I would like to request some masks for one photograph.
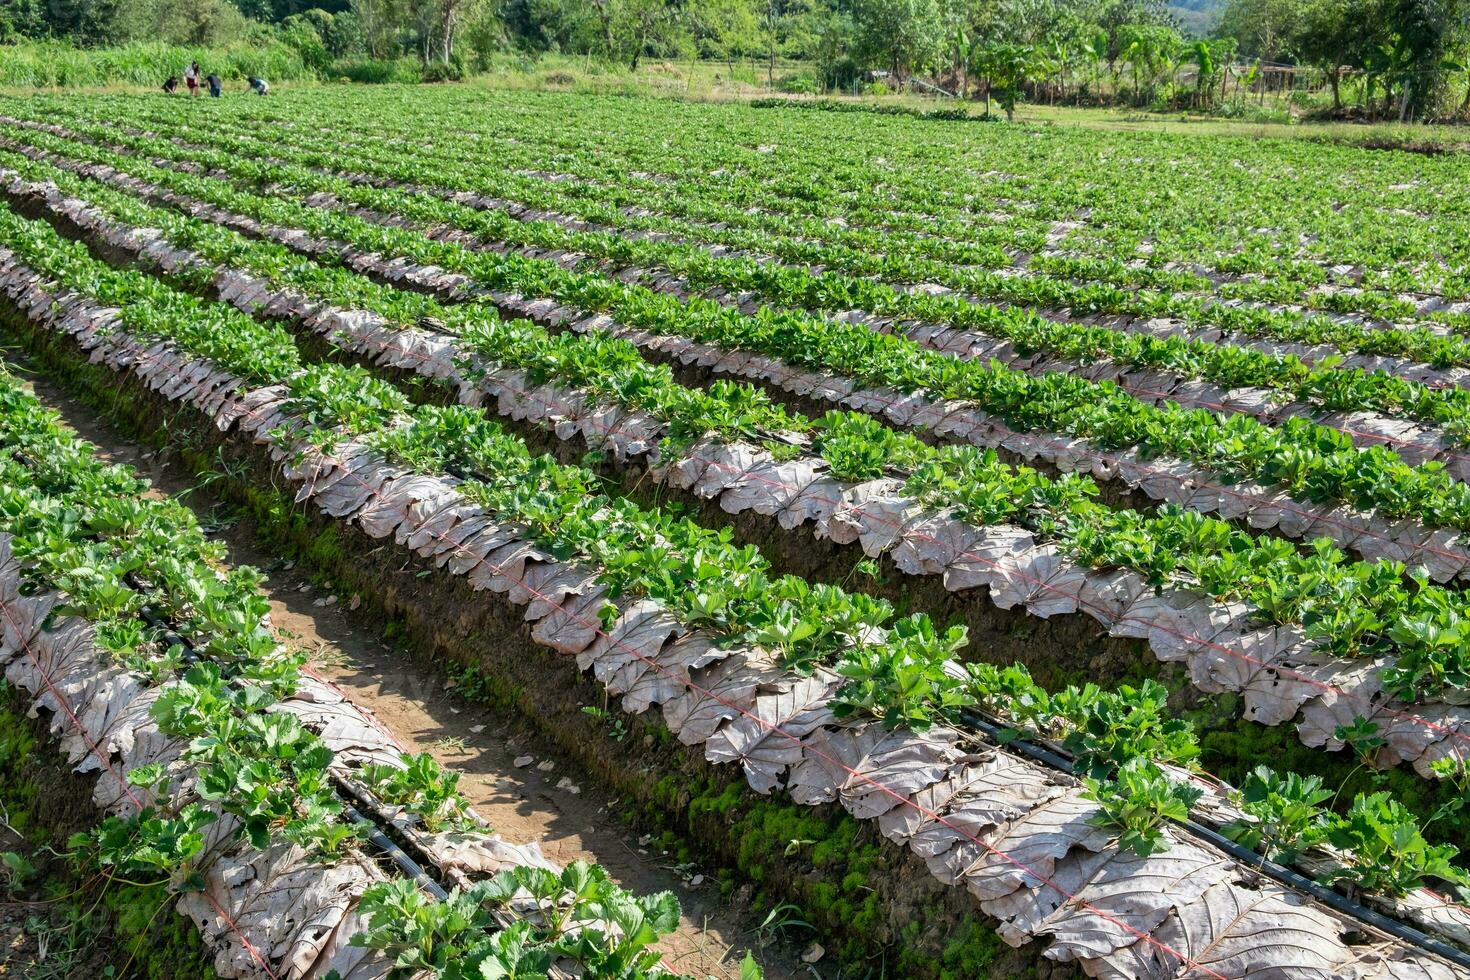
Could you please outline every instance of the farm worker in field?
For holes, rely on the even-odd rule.
[[[206,80],[208,85],[210,96],[214,98],[220,98],[222,94],[222,80],[217,74],[210,74]]]
[[[178,88],[179,80],[177,76],[170,75],[163,84],[162,88],[165,93],[172,94]]]
[[[196,60],[185,69],[184,78],[191,96],[197,96],[199,92],[200,74],[200,69]]]
[[[268,94],[269,88],[268,83],[262,78],[252,76],[247,79],[251,90],[260,96],[264,96]]]

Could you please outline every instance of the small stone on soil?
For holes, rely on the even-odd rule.
[[[801,955],[802,962],[809,964],[813,964],[817,962],[824,956],[825,952],[824,947],[818,943],[812,943]]]
[[[473,734],[480,734],[484,732],[486,727],[483,723],[476,725],[470,726],[469,731]]]
[[[555,767],[555,763],[550,760],[544,760],[537,767],[538,770],[544,772],[551,772]]]
[[[513,765],[518,768],[523,768],[529,766],[535,762],[534,757],[527,755],[517,757],[513,761]]]

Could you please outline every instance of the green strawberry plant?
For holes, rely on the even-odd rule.
[[[476,825],[468,812],[468,803],[457,791],[460,773],[445,768],[427,753],[411,754],[406,753],[401,756],[401,766],[370,764],[363,766],[359,773],[360,780],[382,801],[390,805],[403,806],[419,817],[428,833],[438,833],[446,829],[467,829]]]
[[[1109,779],[1086,779],[1084,797],[1098,804],[1098,811],[1088,820],[1091,825],[1117,832],[1117,847],[1146,858],[1166,848],[1164,829],[1166,822],[1187,820],[1190,809],[1203,794],[1202,790],[1184,785],[1170,778],[1150,762],[1133,762],[1120,769]]]
[[[545,977],[555,967],[609,980],[633,980],[669,974],[658,968],[662,956],[650,947],[679,924],[679,905],[671,893],[637,897],[616,885],[600,867],[577,860],[558,873],[541,868],[517,867],[463,889],[455,888],[444,901],[432,901],[404,880],[375,884],[365,892],[358,907],[369,928],[353,937],[352,944],[382,951],[395,966],[389,977],[404,978],[425,970],[438,980],[472,980]],[[741,976],[759,977],[745,966]]]
[[[1333,823],[1326,836],[1333,845],[1351,853],[1352,859],[1348,865],[1334,869],[1326,876],[1328,880],[1345,882],[1370,893],[1400,895],[1427,884],[1442,882],[1470,893],[1470,874],[1451,863],[1459,850],[1450,844],[1431,845],[1423,838],[1417,819],[1402,804],[1382,792],[1356,798],[1344,815]]]
[[[1317,776],[1304,777],[1294,773],[1280,774],[1264,765],[1255,768],[1247,777],[1235,800],[1250,819],[1237,820],[1223,828],[1223,832],[1232,840],[1279,863],[1290,864],[1304,850],[1325,840],[1330,830],[1332,815],[1320,805],[1334,796]]]

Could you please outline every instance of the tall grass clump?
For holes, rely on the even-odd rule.
[[[29,41],[0,47],[0,87],[21,88],[62,88],[119,85],[158,86],[170,75],[180,75],[191,60],[197,60],[207,73],[214,73],[229,81],[255,75],[274,81],[291,81],[315,77],[296,49],[280,41],[261,41],[215,49],[158,42],[133,42],[116,47],[84,49],[59,41]]]

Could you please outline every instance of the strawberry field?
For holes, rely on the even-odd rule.
[[[625,802],[627,819],[684,839],[755,920],[797,909],[818,976],[1266,977],[1452,978],[1470,969],[1470,613],[1470,161],[1315,144],[996,125],[781,105],[711,105],[438,88],[336,88],[217,102],[134,96],[0,97],[0,319],[15,356],[108,411],[118,431],[177,455],[238,505],[280,526],[279,545],[400,623],[420,661],[508,692],[483,711],[519,711]],[[60,753],[95,782],[96,827],[72,841],[83,858],[124,879],[154,882],[198,928],[220,977],[639,977],[680,972],[659,955],[680,914],[672,895],[634,893],[597,865],[550,862],[532,842],[501,840],[456,789],[459,773],[404,747],[272,629],[253,571],[232,567],[185,508],[91,451],[8,374],[1,376],[0,655],[16,702],[46,719]],[[731,956],[732,976],[759,976],[758,956]]]

